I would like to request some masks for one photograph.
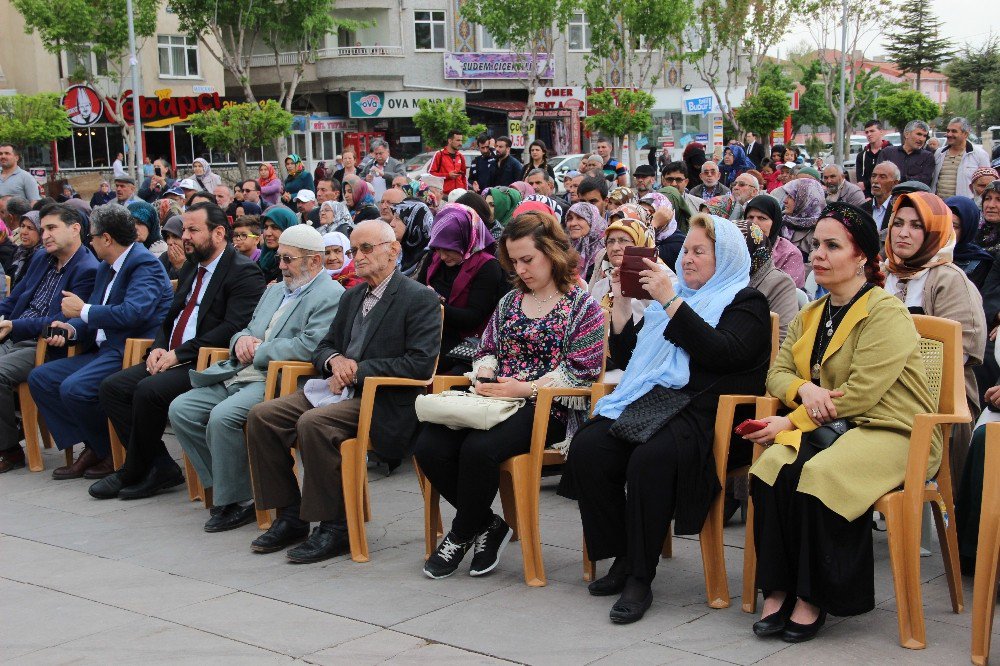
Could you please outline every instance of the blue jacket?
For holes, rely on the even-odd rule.
[[[82,245],[64,267],[45,316],[34,318],[22,318],[22,314],[26,311],[47,269],[50,256],[45,250],[36,251],[30,261],[23,277],[14,288],[9,296],[0,303],[0,314],[13,322],[13,326],[10,338],[14,342],[37,338],[53,320],[66,321],[61,311],[62,291],[70,291],[85,300],[91,296],[94,284],[98,261],[86,246]]]
[[[155,338],[173,298],[173,290],[162,263],[140,243],[134,243],[128,254],[108,296],[106,304],[101,304],[108,284],[111,279],[111,265],[102,261],[98,268],[92,292],[88,301],[91,305],[87,323],[80,318],[73,318],[67,322],[75,328],[80,352],[90,351],[94,347],[97,329],[104,329],[107,340],[101,347],[110,347],[124,352],[126,338]]]

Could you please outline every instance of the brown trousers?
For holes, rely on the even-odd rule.
[[[356,436],[361,402],[360,397],[319,408],[313,408],[300,389],[292,395],[260,403],[250,410],[247,421],[247,442],[255,502],[258,509],[282,508],[301,503],[299,518],[309,522],[345,520],[345,513],[341,477],[340,443]],[[293,447],[298,449],[303,469],[302,489],[300,493],[291,452]]]

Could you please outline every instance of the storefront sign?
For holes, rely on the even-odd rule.
[[[351,118],[409,118],[419,111],[419,100],[440,101],[446,99],[458,99],[465,103],[465,92],[457,91],[453,93],[432,91],[377,92],[363,91],[351,91],[349,95],[349,114]]]
[[[578,111],[581,116],[586,115],[586,93],[583,87],[542,87],[535,90],[535,101],[536,109],[543,110],[566,109]]]
[[[699,114],[705,116],[712,112],[714,107],[714,98],[710,96],[705,97],[692,98],[684,100],[685,112],[689,114]]]
[[[723,119],[721,115],[717,115],[713,118],[712,137],[712,146],[722,146],[724,136]]]
[[[330,131],[357,131],[357,124],[355,121],[342,118],[310,118],[308,124],[308,129],[313,132]]]
[[[533,64],[538,76],[543,79],[550,79],[554,77],[554,57],[550,54],[528,54],[481,52],[477,53],[467,53],[445,52],[444,57],[444,78],[449,79],[528,79]]]
[[[30,175],[34,177],[36,181],[39,185],[44,185],[47,181],[47,170],[43,168],[30,168],[29,171]]]
[[[522,128],[522,121],[518,119],[508,119],[508,136],[512,139],[511,148],[522,149],[526,146]],[[535,135],[537,124],[534,120],[529,124],[527,133],[531,138]]]
[[[139,96],[140,119],[145,127],[165,127],[176,123],[185,121],[192,114],[204,111],[222,109],[225,103],[222,97],[217,93],[205,93],[195,96],[173,97],[170,89],[155,90],[156,97]],[[135,118],[131,94],[127,92],[122,107],[122,115],[127,123],[133,124]],[[113,102],[108,99],[110,107]]]
[[[84,127],[92,125],[100,121],[103,117],[103,107],[96,91],[89,86],[81,85],[74,85],[67,89],[62,100],[63,105],[66,109],[70,122],[76,127]]]
[[[400,136],[399,139],[399,143],[417,143],[419,144],[421,140],[421,136]]]

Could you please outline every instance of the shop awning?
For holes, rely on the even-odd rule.
[[[475,102],[467,102],[466,107],[471,110],[477,110],[483,112],[501,114],[511,118],[520,118],[523,114],[526,106],[526,102],[518,101],[477,101]],[[541,109],[536,107],[535,114],[535,119],[554,119],[561,118],[571,115],[566,110],[560,109]]]

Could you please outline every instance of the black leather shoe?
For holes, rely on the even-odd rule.
[[[272,553],[283,549],[306,538],[309,534],[309,523],[303,523],[296,524],[289,519],[278,517],[268,530],[252,541],[251,550],[256,553]]]
[[[212,533],[226,531],[238,528],[255,521],[256,516],[254,503],[242,508],[238,503],[233,503],[225,506],[217,515],[211,517],[204,525],[204,531]]]
[[[139,483],[123,487],[118,495],[121,500],[131,500],[149,497],[162,490],[178,486],[184,483],[184,477],[178,465],[163,467],[154,465]]]
[[[651,588],[640,602],[625,601],[619,600],[613,606],[610,612],[610,618],[613,623],[620,624],[626,624],[633,623],[641,619],[647,610],[651,607],[653,596]]]
[[[305,542],[289,551],[286,556],[292,563],[314,563],[342,555],[350,552],[349,540],[346,531],[325,527],[321,525],[314,528],[312,533]]]
[[[90,485],[88,491],[93,498],[100,500],[111,499],[118,497],[123,486],[122,481],[122,471],[117,471]]]
[[[787,621],[784,631],[782,634],[782,640],[789,643],[799,643],[808,641],[814,638],[825,623],[827,613],[825,610],[821,610],[818,617],[813,623],[806,625],[796,623],[790,620]]]
[[[606,575],[592,582],[588,586],[588,591],[593,596],[609,596],[621,593],[624,589],[628,576],[627,568],[624,564],[624,558],[616,558],[614,562]]]
[[[754,623],[753,628],[753,632],[759,637],[763,638],[780,634],[785,630],[788,619],[794,607],[797,597],[793,594],[788,594],[782,604],[777,611],[765,617]]]

